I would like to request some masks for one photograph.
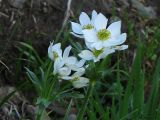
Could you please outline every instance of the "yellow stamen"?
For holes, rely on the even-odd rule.
[[[55,52],[53,52],[53,58],[54,60],[58,58],[58,54]]]
[[[86,24],[88,25],[84,25],[82,29],[88,29],[88,30],[93,28],[94,27],[90,24]]]
[[[102,29],[97,32],[97,36],[99,40],[104,41],[109,39],[111,34],[107,29]]]
[[[76,81],[79,80],[79,77],[74,77],[72,80],[72,81]]]

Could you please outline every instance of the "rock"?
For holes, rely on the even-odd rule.
[[[157,17],[156,14],[155,10],[150,6],[148,7],[144,6],[142,3],[137,0],[131,0],[132,6],[136,9],[137,9],[138,12],[141,16],[146,17],[151,19],[155,19]]]
[[[67,119],[68,120],[76,120],[76,118],[77,118],[75,114],[70,114]]]
[[[18,8],[22,9],[26,0],[8,0],[9,4],[14,7],[17,8]]]

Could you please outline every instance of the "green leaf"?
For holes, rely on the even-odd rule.
[[[136,113],[131,115],[135,117],[133,118],[131,118],[136,120],[141,112],[143,104],[144,98],[144,80],[143,75],[141,71],[142,54],[142,48],[143,48],[140,42],[139,44],[134,61],[133,62],[131,74],[128,81],[127,86],[125,90],[124,96],[123,96],[121,101],[120,103],[119,114],[120,118],[122,118],[128,120],[126,119],[128,118],[123,116],[128,116],[129,110],[130,108],[131,110],[131,112],[135,110],[138,110],[138,112],[133,112]],[[131,106],[132,104],[132,100],[133,102],[133,107]],[[133,90],[133,94],[132,92]]]
[[[131,78],[132,79],[134,83],[133,94],[133,110],[139,109],[137,110],[139,111],[134,114],[132,119],[137,120],[139,120],[141,115],[142,115],[144,102],[144,75],[141,70],[142,54],[143,47],[141,43],[139,43],[138,49],[136,53],[136,58],[135,56],[134,62],[132,67]]]
[[[158,59],[155,70],[153,77],[151,89],[151,91],[149,95],[149,99],[147,103],[146,108],[145,115],[147,115],[148,119],[149,120],[151,118],[155,118],[156,114],[155,110],[156,110],[159,105],[159,100],[160,96],[159,92],[160,82],[160,59]]]
[[[35,49],[30,45],[26,43],[22,42],[19,43],[22,45],[22,46],[27,48],[32,51],[37,59],[35,61],[37,60],[42,66],[44,64],[42,60]],[[25,51],[25,55],[26,53],[29,57],[30,54],[27,53],[27,51]]]
[[[37,100],[36,104],[38,105],[42,105],[46,107],[44,108],[48,107],[49,103],[50,105],[50,101],[44,98],[39,97]]]
[[[25,66],[25,68],[27,72],[27,74],[30,79],[35,86],[35,87],[40,89],[41,91],[42,87],[40,81],[36,75],[34,74],[36,73],[34,73],[27,68]]]

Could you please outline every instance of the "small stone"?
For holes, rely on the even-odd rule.
[[[142,16],[150,19],[154,19],[158,17],[157,16],[155,10],[154,11],[153,7],[149,6],[147,7],[142,4],[142,3],[137,0],[131,0],[132,5],[136,10],[137,8],[138,13]]]
[[[76,120],[76,118],[77,118],[75,114],[71,114],[69,115],[67,120]]]

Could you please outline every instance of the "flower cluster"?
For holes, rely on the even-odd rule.
[[[53,73],[58,75],[60,79],[66,80],[70,80],[75,88],[80,88],[88,85],[89,81],[89,79],[84,77],[82,77],[85,73],[85,69],[84,65],[86,60],[92,60],[95,62],[99,61],[104,58],[108,55],[115,52],[117,50],[124,50],[128,48],[128,45],[122,45],[126,40],[127,35],[125,34],[127,33],[121,33],[121,21],[114,22],[110,25],[107,27],[108,20],[102,13],[98,13],[94,10],[93,9],[91,20],[90,17],[84,12],[82,12],[79,17],[79,19],[80,25],[79,23],[71,22],[72,31],[71,34],[79,38],[83,38],[87,49],[82,51],[78,54],[81,59],[82,60],[78,60],[75,56],[69,56],[70,52],[72,48],[71,46],[66,47],[63,53],[62,54],[61,43],[57,43],[57,44],[50,43],[50,45],[48,49],[48,55],[51,60],[54,61],[54,69]]]
[[[73,56],[69,56],[70,52],[72,48],[71,46],[66,47],[63,53],[62,54],[61,43],[54,44],[52,43],[54,42],[50,43],[50,45],[48,49],[48,55],[50,59],[54,61],[54,69],[53,73],[56,74],[58,74],[59,78],[65,80],[69,80],[74,84],[72,85],[76,88],[80,88],[83,87],[87,85],[89,81],[90,80],[84,77],[80,77],[85,73],[85,68],[83,67],[85,63],[85,60],[83,59],[78,61],[78,59],[77,58]]]
[[[101,13],[98,14],[95,10],[93,10],[91,20],[89,17],[85,12],[82,12],[79,18],[79,20],[80,24],[73,22],[71,22],[73,32],[70,33],[74,35],[75,36],[80,38],[84,38],[85,43],[88,50],[84,50],[78,55],[82,58],[86,60],[94,60],[94,62],[96,62],[117,50],[123,50],[128,48],[128,45],[120,45],[122,44],[126,41],[126,37],[127,37],[126,33],[121,33],[121,21],[118,21],[113,23],[107,27],[108,19]]]

